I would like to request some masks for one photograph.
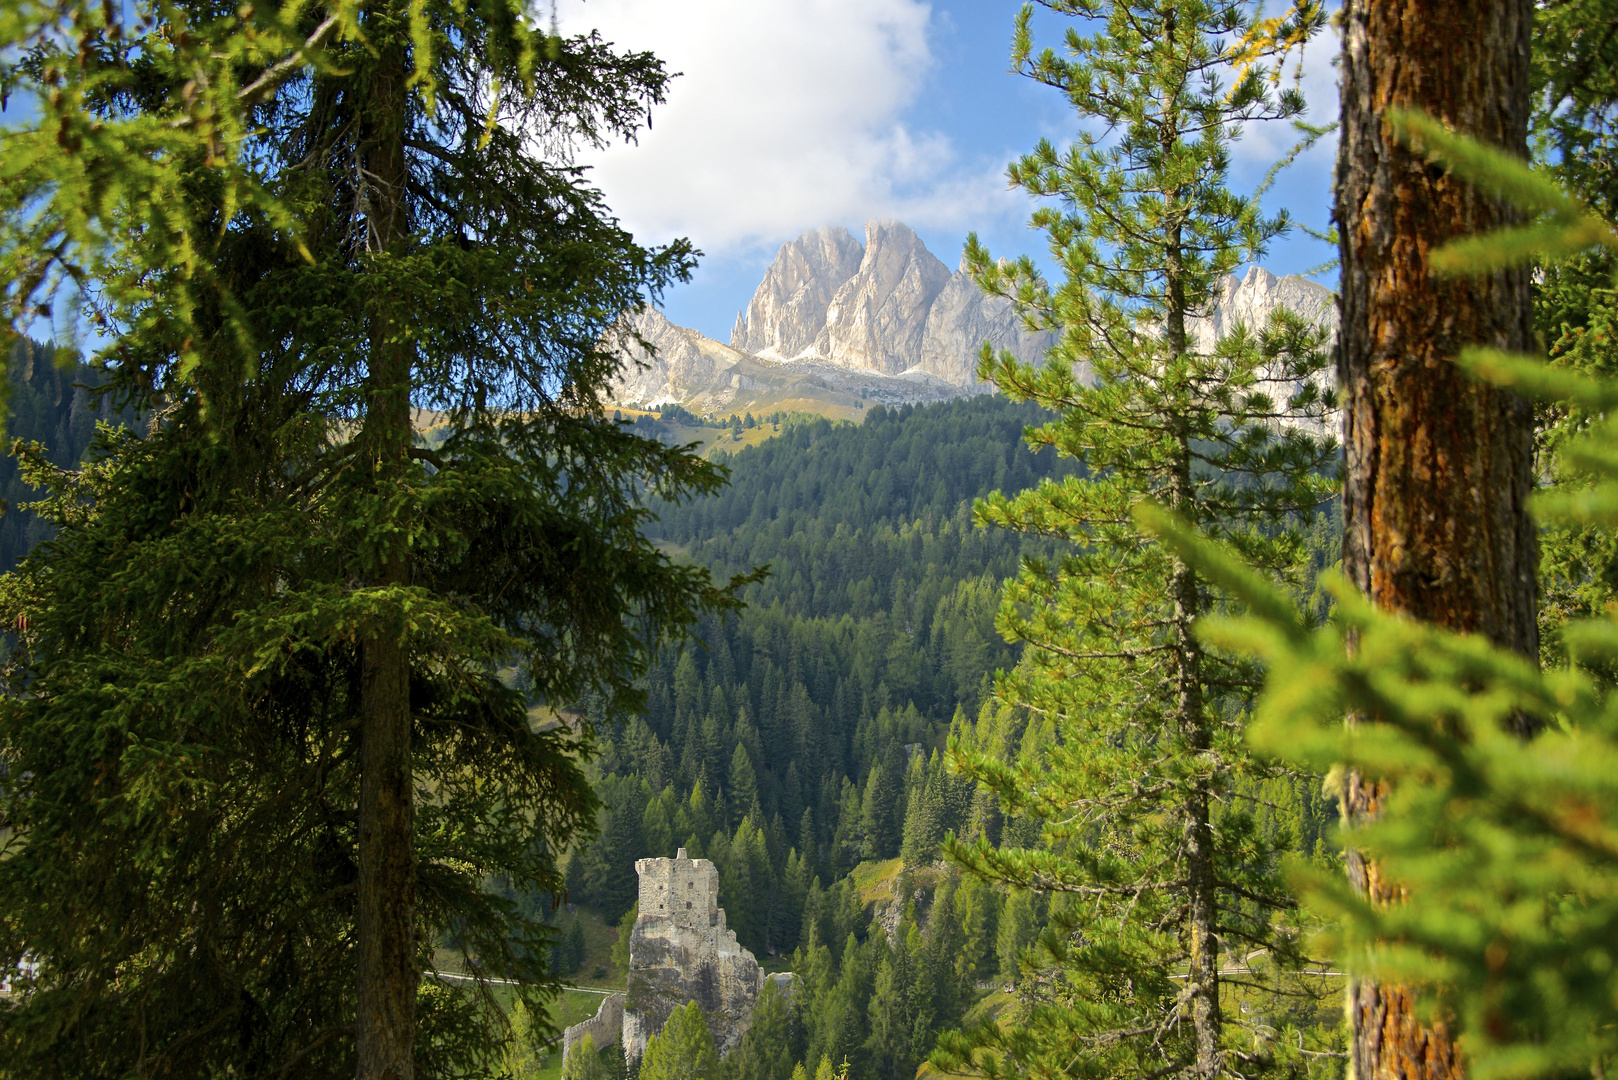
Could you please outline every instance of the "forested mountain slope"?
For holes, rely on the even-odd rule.
[[[973,525],[971,501],[994,490],[1015,491],[1073,472],[1073,462],[1028,452],[1020,433],[1046,417],[1034,407],[982,395],[935,405],[872,409],[859,424],[780,414],[758,423],[776,433],[754,444],[755,427],[736,425],[737,451],[713,450],[731,469],[731,483],[717,495],[686,505],[655,504],[649,531],[660,543],[724,576],[768,564],[770,575],[748,588],[741,616],[704,623],[698,643],[664,657],[647,678],[648,710],[636,718],[607,716],[589,703],[601,752],[591,767],[606,808],[596,838],[570,856],[567,899],[613,922],[633,913],[636,858],[671,854],[680,846],[719,865],[722,902],[742,942],[773,966],[794,966],[803,980],[791,1006],[767,1005],[755,1035],[725,1061],[726,1075],[785,1077],[795,1061],[848,1058],[868,1077],[908,1078],[936,1031],[958,1023],[965,1010],[1017,976],[1017,957],[1050,915],[1042,902],[963,879],[939,862],[938,844],[947,830],[1031,840],[1033,823],[1003,819],[992,800],[948,772],[940,752],[951,730],[1010,759],[1041,753],[1052,732],[1027,718],[984,709],[992,671],[1014,665],[1018,653],[993,628],[1002,586],[1022,555],[1045,553],[1044,541]],[[96,380],[89,367],[56,368],[50,347],[24,343],[13,366],[8,435],[43,442],[58,465],[82,461],[98,420],[118,419],[84,387]],[[18,505],[32,497],[10,457],[0,460],[0,491],[12,507],[0,520],[0,556],[8,567],[46,534]],[[1327,814],[1317,788],[1306,782],[1270,793],[1276,829],[1289,830],[1306,851],[1316,845]],[[527,896],[528,909],[563,931],[551,960],[558,970],[586,977],[580,919],[543,896]],[[704,421],[673,409],[638,421],[647,434],[685,442]]]
[[[809,853],[810,872],[832,881],[863,858],[887,858],[899,853],[905,761],[940,746],[953,716],[975,714],[991,671],[1014,661],[1014,652],[992,629],[1000,585],[1029,541],[972,525],[970,500],[998,486],[1021,487],[1072,468],[1050,454],[1030,455],[1019,436],[1036,411],[987,396],[926,407],[872,410],[860,426],[807,419],[731,459],[732,482],[721,494],[687,506],[658,505],[653,535],[722,574],[768,564],[771,576],[748,590],[744,615],[703,625],[701,645],[667,657],[648,677],[649,707],[644,718],[597,725],[604,744],[602,792],[613,809],[575,874],[580,896],[616,917],[633,901],[633,858],[679,845],[707,851],[717,836],[733,837],[750,813],[781,860],[793,848]],[[773,934],[732,913],[744,942],[758,949],[792,948],[798,934],[785,913],[769,913]]]
[[[630,914],[636,893],[635,858],[688,851],[716,862],[729,923],[759,958],[792,964],[804,981],[791,1006],[769,1020],[725,1061],[726,1075],[786,1077],[795,1061],[851,1058],[858,1076],[909,1078],[936,1031],[957,1024],[967,1008],[1017,976],[1017,955],[1050,915],[1041,901],[964,879],[939,861],[938,844],[947,829],[1028,843],[1038,835],[1035,823],[1004,819],[992,799],[948,771],[941,752],[950,730],[1011,760],[1041,753],[1054,736],[1049,725],[985,706],[992,671],[1013,666],[1018,654],[993,628],[1003,584],[1023,554],[1047,553],[1046,541],[973,525],[971,501],[994,490],[1016,491],[1073,471],[1074,463],[1027,450],[1020,433],[1045,417],[1033,406],[984,395],[940,404],[871,410],[860,424],[788,419],[780,434],[728,457],[732,481],[721,493],[686,506],[658,505],[650,531],[660,542],[723,576],[768,563],[770,577],[748,588],[741,616],[701,626],[701,642],[664,658],[648,677],[648,711],[627,721],[593,713],[599,745],[597,788],[607,805],[597,838],[571,858],[567,897],[615,921]],[[1268,828],[1313,851],[1328,818],[1317,780],[1299,779],[1266,792]]]
[[[93,440],[96,422],[122,420],[108,400],[94,398],[88,388],[100,382],[98,371],[82,363],[58,367],[54,346],[24,339],[14,344],[9,368],[10,384],[5,404],[5,451],[14,439],[44,444],[49,461],[64,468],[80,462]],[[23,482],[16,458],[0,453],[0,495],[7,507],[0,519],[0,572],[9,571],[33,545],[49,536],[52,529],[21,506],[35,496],[33,489]]]

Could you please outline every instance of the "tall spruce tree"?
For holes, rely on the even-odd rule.
[[[11,5],[0,23],[8,50],[0,84],[34,99],[38,121],[0,132],[7,178],[0,248],[12,317],[26,315],[54,281],[77,281],[106,337],[111,393],[155,417],[148,435],[109,437],[82,473],[29,460],[58,533],[0,591],[16,641],[0,718],[9,847],[0,863],[0,964],[33,955],[39,974],[0,1020],[7,1066],[41,1076],[282,1074],[376,1078],[466,1072],[492,1061],[501,1041],[493,995],[448,990],[421,975],[444,945],[475,971],[517,975],[532,1016],[544,1016],[546,931],[485,883],[559,892],[555,860],[595,809],[567,732],[532,730],[529,702],[567,703],[592,688],[629,705],[651,648],[727,598],[699,572],[670,565],[640,534],[642,494],[711,490],[714,470],[608,420],[601,399],[618,363],[601,342],[619,316],[689,270],[689,247],[647,251],[621,230],[569,160],[574,145],[634,134],[667,83],[653,56],[615,52],[593,35],[564,41],[532,27],[522,3],[393,3],[359,6]]]
[[[1323,388],[1325,334],[1285,316],[1212,342],[1196,320],[1210,311],[1225,275],[1287,227],[1229,188],[1230,145],[1246,122],[1294,118],[1305,106],[1297,91],[1273,87],[1287,56],[1324,24],[1320,5],[1300,2],[1279,21],[1257,21],[1257,5],[1236,2],[1055,0],[1050,9],[1083,20],[1063,40],[1067,55],[1035,50],[1029,10],[1018,21],[1012,59],[1022,73],[1063,93],[1084,123],[1071,150],[1043,143],[1009,170],[1016,185],[1058,203],[1035,213],[1065,280],[1049,288],[1028,259],[998,266],[973,239],[966,254],[974,276],[988,291],[1015,298],[1032,323],[1061,331],[1047,362],[1037,369],[986,351],[980,372],[1013,397],[1036,400],[1059,415],[1027,440],[1081,460],[1089,474],[980,504],[981,521],[1072,542],[1058,561],[1027,560],[1006,593],[999,626],[1026,646],[1022,663],[997,683],[999,701],[1055,722],[1057,743],[1029,768],[956,749],[960,766],[996,792],[1005,810],[1042,823],[1040,843],[1022,848],[951,842],[951,855],[982,877],[1053,894],[1051,927],[1018,986],[1032,1005],[1031,1021],[942,1040],[937,1064],[1016,1076],[1214,1076],[1253,1073],[1285,1040],[1252,1030],[1221,1006],[1221,968],[1257,951],[1297,960],[1275,918],[1290,902],[1242,799],[1267,771],[1241,745],[1242,712],[1256,684],[1251,670],[1202,651],[1191,624],[1224,601],[1195,569],[1134,529],[1131,508],[1149,499],[1231,543],[1278,580],[1295,582],[1305,557],[1302,529],[1334,491],[1336,442],[1323,433],[1332,398]]]

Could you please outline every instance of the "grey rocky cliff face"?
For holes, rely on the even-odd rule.
[[[687,401],[715,388],[730,385],[733,370],[739,362],[752,358],[692,330],[672,324],[658,309],[649,307],[627,317],[619,331],[618,351],[632,362],[625,365],[614,386],[613,395],[616,401],[655,404]],[[650,343],[655,351],[650,354],[634,340],[631,330]]]
[[[985,388],[975,378],[978,351],[986,340],[996,351],[1009,350],[1027,363],[1040,360],[1050,343],[1050,334],[1027,334],[1008,300],[985,295],[962,269],[951,274],[907,225],[889,221],[868,222],[863,248],[844,229],[816,229],[783,246],[732,333],[731,345],[767,359],[819,359],[839,366],[893,375],[926,374],[970,392]],[[818,310],[810,298],[826,298]]]
[[[1211,352],[1217,342],[1241,323],[1254,333],[1262,331],[1276,310],[1288,310],[1310,323],[1327,327],[1335,334],[1339,317],[1334,295],[1326,288],[1297,275],[1279,277],[1257,266],[1251,266],[1242,278],[1229,274],[1223,279],[1213,310],[1208,316],[1188,321],[1188,330],[1199,352]]]
[[[929,252],[911,228],[894,221],[874,221],[867,224],[865,250],[858,272],[838,288],[825,314],[825,326],[816,340],[815,352],[835,363],[896,375],[918,365],[929,310],[950,280],[948,268]]]
[[[986,295],[961,267],[955,272],[935,299],[927,315],[919,357],[915,366],[948,382],[963,386],[987,386],[978,382],[976,374],[980,351],[986,341],[996,353],[1010,351],[1026,364],[1036,362],[1048,351],[1055,335],[1027,331],[1009,299]]]
[[[990,389],[975,379],[979,353],[984,343],[1028,363],[1039,363],[1053,343],[1054,334],[1028,332],[1008,300],[985,295],[964,271],[948,272],[907,225],[874,220],[866,225],[864,246],[842,227],[819,227],[782,246],[734,329],[729,346],[673,324],[650,308],[627,320],[657,351],[650,358],[638,346],[620,345],[620,351],[646,365],[625,369],[614,386],[614,401],[652,405],[676,402],[710,413],[773,408],[784,402],[821,401],[849,407],[937,401]],[[1335,330],[1337,313],[1331,292],[1300,277],[1279,277],[1253,266],[1243,277],[1227,276],[1210,314],[1189,322],[1193,343],[1206,352],[1239,321],[1259,331],[1278,307]]]
[[[786,400],[823,400],[854,407],[939,401],[990,389],[975,379],[978,352],[985,341],[1030,363],[1043,356],[1051,337],[1025,332],[1007,300],[985,296],[964,272],[949,273],[909,227],[895,221],[868,222],[863,245],[841,226],[816,228],[783,245],[735,326],[728,347],[669,321],[651,308],[625,320],[657,350],[653,356],[624,338],[617,350],[642,363],[621,373],[612,392],[614,401],[650,405],[677,402],[700,411],[719,413]]]
[[[730,342],[732,348],[768,359],[789,360],[812,351],[826,324],[827,312],[839,288],[860,271],[864,250],[848,230],[837,225],[814,229],[783,245],[758,287],[745,313],[740,314]]]
[[[1275,313],[1284,309],[1313,325],[1330,331],[1330,341],[1335,339],[1340,318],[1334,293],[1324,287],[1296,274],[1280,277],[1254,265],[1241,278],[1228,274],[1223,280],[1213,309],[1208,316],[1187,321],[1193,347],[1204,353],[1212,352],[1220,340],[1241,326],[1254,335],[1262,333]],[[1313,420],[1282,421],[1282,426],[1297,426],[1316,435],[1341,435],[1342,412],[1334,411]],[[1301,386],[1276,365],[1260,375],[1275,381],[1262,388],[1278,401],[1283,401]],[[1335,373],[1329,366],[1309,379],[1323,393],[1335,386]]]
[[[682,848],[675,859],[642,859],[635,864],[640,877],[639,909],[630,944],[629,980],[624,1003],[622,1038],[626,1059],[639,1060],[650,1037],[659,1033],[673,1011],[694,1000],[703,1011],[717,1049],[722,1055],[733,1049],[751,1024],[752,1012],[765,979],[752,953],[739,945],[718,904],[718,875],[713,862],[690,859]]]

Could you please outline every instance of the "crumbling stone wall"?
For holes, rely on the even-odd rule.
[[[622,1028],[625,996],[620,993],[605,996],[595,1016],[566,1028],[563,1034],[563,1061],[587,1035],[591,1037],[597,1050],[619,1042]]]

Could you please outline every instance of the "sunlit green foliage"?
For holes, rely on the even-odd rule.
[[[696,1002],[692,1001],[684,1007],[673,1011],[661,1031],[649,1038],[640,1063],[639,1080],[717,1080],[720,1072],[719,1059],[705,1018]]]
[[[257,111],[284,83],[328,62],[327,47],[359,36],[357,2],[326,5],[316,14],[300,4],[229,7],[159,3],[113,5],[19,1],[0,11],[0,38],[7,50],[0,67],[0,93],[21,110],[38,110],[32,123],[8,123],[0,132],[0,270],[7,324],[15,333],[39,314],[51,318],[53,303],[89,302],[93,331],[155,335],[175,344],[182,368],[196,364],[203,338],[222,331],[243,345],[250,334],[229,278],[209,255],[218,229],[242,212],[260,215],[277,229],[296,234],[296,218],[265,179],[251,133]]]
[[[574,145],[633,135],[669,78],[653,56],[612,50],[591,34],[562,41],[531,25],[523,4],[422,2],[283,9],[208,5],[8,5],[0,22],[5,87],[38,110],[0,133],[0,270],[14,327],[66,276],[87,296],[113,398],[154,421],[139,433],[107,434],[83,471],[63,471],[40,449],[24,457],[56,534],[0,585],[0,611],[14,642],[0,716],[6,849],[0,861],[0,967],[37,959],[32,985],[0,1007],[0,1061],[31,1076],[354,1073],[356,835],[362,643],[396,639],[408,664],[415,850],[398,853],[415,879],[414,966],[428,970],[444,956],[475,972],[515,976],[534,1026],[545,1027],[550,931],[512,895],[561,891],[557,856],[592,823],[596,803],[579,765],[589,739],[532,728],[527,706],[596,696],[633,709],[650,658],[698,616],[732,604],[702,569],[677,565],[643,536],[647,491],[672,499],[718,487],[719,471],[608,419],[602,404],[619,362],[602,338],[618,318],[690,271],[689,245],[647,250],[622,231],[570,160]],[[504,1013],[489,986],[423,979],[417,997],[417,1069],[447,1075],[495,1067],[504,1044]],[[405,181],[381,187],[372,169],[382,130],[403,139]],[[408,407],[436,410],[442,439],[412,447]],[[384,246],[371,243],[381,205],[395,200],[409,220]],[[403,417],[388,448],[364,434],[377,412]]]
[[[1354,891],[1341,875],[1298,864],[1293,881],[1312,908],[1335,921],[1324,945],[1352,972],[1417,987],[1458,1019],[1469,1074],[1482,1078],[1555,1076],[1604,1068],[1618,1050],[1618,972],[1611,953],[1618,931],[1618,700],[1608,674],[1618,656],[1618,618],[1612,610],[1561,624],[1561,645],[1572,665],[1547,669],[1476,636],[1461,636],[1374,609],[1342,581],[1330,585],[1339,602],[1331,625],[1311,630],[1287,597],[1232,555],[1159,510],[1142,514],[1149,528],[1247,604],[1250,616],[1207,620],[1200,633],[1213,646],[1262,658],[1270,675],[1250,734],[1256,747],[1306,766],[1385,781],[1390,791],[1378,815],[1344,832],[1350,849],[1374,864],[1385,887],[1413,902],[1376,903]],[[1561,433],[1555,452],[1579,480],[1536,496],[1532,509],[1541,520],[1609,544],[1618,521],[1618,381],[1476,347],[1462,356],[1475,375],[1560,407],[1579,422]],[[1563,259],[1594,242],[1618,251],[1618,237],[1604,218],[1519,160],[1453,134],[1425,117],[1395,116],[1396,128],[1443,166],[1534,215],[1523,226],[1502,235],[1473,238],[1446,253],[1453,268],[1485,268],[1530,259]],[[1523,715],[1542,722],[1542,731],[1527,741],[1512,733]]]
[[[526,1003],[519,999],[512,1006],[510,1016],[510,1029],[509,1040],[501,1055],[499,1074],[502,1080],[532,1080],[543,1066],[544,1057],[541,1051],[542,1030],[535,1024]],[[586,1036],[587,1041],[594,1043]]]
[[[625,1080],[625,1063],[621,1044],[616,1042],[601,1048],[596,1047],[593,1036],[585,1035],[567,1056],[562,1069],[562,1080]]]

